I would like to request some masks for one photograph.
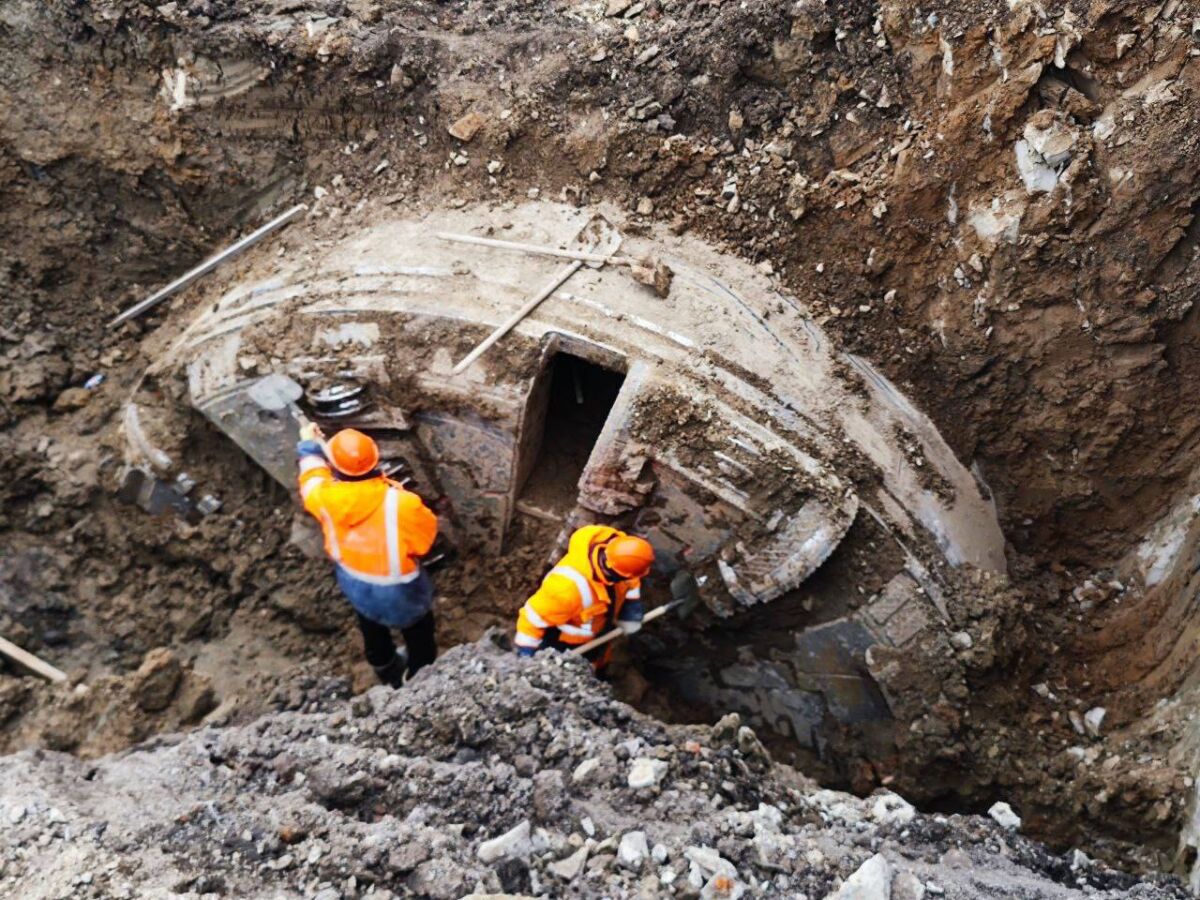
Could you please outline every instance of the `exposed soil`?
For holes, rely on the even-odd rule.
[[[979,810],[1002,798],[1023,809],[1026,831],[1064,848],[1076,842],[1130,865],[1171,869],[1193,773],[1168,751],[1191,711],[1150,719],[1147,714],[1194,673],[1173,627],[1192,605],[1113,589],[1084,610],[1073,590],[1108,583],[1107,571],[1169,507],[1193,470],[1200,427],[1195,409],[1200,228],[1200,35],[1192,3],[850,3],[394,2],[85,2],[10,0],[0,14],[0,455],[0,633],[71,671],[74,687],[58,689],[0,675],[0,749],[44,746],[92,757],[197,721],[241,721],[264,709],[271,686],[298,674],[347,676],[366,687],[349,616],[290,498],[184,403],[181,383],[149,384],[183,419],[188,471],[225,505],[197,525],[146,515],[114,497],[123,454],[118,412],[167,336],[182,325],[169,311],[208,301],[244,273],[240,261],[141,320],[110,331],[110,316],[292,201],[311,204],[305,228],[317,245],[389,208],[544,195],[582,204],[604,198],[703,236],[769,269],[850,350],[868,357],[919,404],[993,492],[1009,542],[1010,584],[961,583],[958,625],[974,636],[964,678],[945,685],[935,665],[914,694],[928,699],[896,760],[840,760],[827,777],[866,792],[885,780],[919,805]],[[506,566],[467,561],[439,581],[441,638],[448,645],[510,623],[509,603],[538,580],[552,523],[524,517]],[[1045,132],[1069,146],[1046,191],[1027,191],[1013,145]],[[813,595],[854,594],[874,577],[868,529],[838,551],[861,562],[862,583],[806,585]],[[1115,735],[1095,743],[1077,736],[1069,717],[1103,700]],[[483,122],[465,144],[446,129],[472,110]],[[307,249],[285,232],[272,244],[282,256]],[[803,596],[780,614],[804,621]]]

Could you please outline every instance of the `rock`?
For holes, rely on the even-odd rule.
[[[923,900],[926,895],[926,888],[923,882],[911,872],[904,871],[897,874],[892,881],[891,890],[891,900]]]
[[[538,822],[552,822],[565,808],[569,798],[563,773],[554,768],[536,773],[533,777],[532,805]]]
[[[654,787],[665,777],[669,767],[667,762],[650,758],[640,757],[633,760],[628,774],[627,783],[630,788],[638,790]]]
[[[471,111],[461,117],[448,127],[449,134],[455,138],[465,143],[470,142],[486,123],[485,117],[475,111]]]
[[[733,108],[728,113],[727,123],[730,131],[737,132],[741,131],[744,125],[744,117],[740,110]]]
[[[566,881],[570,881],[577,877],[583,869],[587,861],[589,853],[589,848],[585,844],[569,856],[547,866],[549,872]]]
[[[912,821],[916,814],[916,809],[903,798],[894,793],[888,792],[877,797],[872,805],[871,816],[882,825],[905,825]]]
[[[53,408],[58,411],[68,411],[80,409],[87,405],[90,400],[94,395],[92,391],[82,387],[73,387],[65,389],[56,399]]]
[[[169,706],[182,678],[182,667],[176,655],[169,649],[162,647],[149,651],[135,674],[133,688],[135,700],[141,709],[148,712],[158,712]]]
[[[964,631],[960,631],[951,635],[949,639],[952,646],[956,649],[964,651],[969,650],[973,647],[973,640],[970,634]]]
[[[631,831],[623,834],[618,847],[618,863],[623,867],[636,872],[641,870],[644,862],[650,853],[645,831]]]
[[[1014,831],[1020,828],[1022,820],[1013,810],[1009,804],[1002,801],[993,804],[988,811],[988,815],[1003,828]]]
[[[632,6],[633,0],[608,0],[605,11],[605,15],[609,17],[615,17],[621,15]]]
[[[530,821],[526,819],[505,833],[480,844],[477,851],[478,858],[485,863],[492,863],[504,859],[525,858],[532,852],[533,848],[530,838]]]
[[[1084,714],[1083,719],[1084,726],[1087,732],[1091,737],[1096,738],[1100,737],[1102,724],[1106,715],[1106,709],[1103,707],[1093,707]]]
[[[20,823],[24,818],[26,814],[26,810],[24,806],[20,805],[14,805],[9,810],[8,819],[11,824],[15,825]]]
[[[572,782],[577,784],[586,782],[600,767],[600,760],[595,757],[590,757],[579,764],[574,770],[571,777]]]
[[[643,197],[638,201],[637,208],[637,213],[641,215],[650,215],[654,210],[654,203],[652,199],[648,197]]]
[[[654,861],[659,864],[665,863],[669,857],[669,850],[663,843],[656,843],[651,851],[651,855]]]
[[[878,853],[864,862],[842,885],[832,896],[832,900],[890,900],[892,893],[892,868],[886,857]]]

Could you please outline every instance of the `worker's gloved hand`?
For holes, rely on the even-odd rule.
[[[516,647],[516,652],[519,657],[526,658],[532,657],[535,653],[535,648],[523,647]]]
[[[634,634],[641,630],[645,610],[643,602],[639,601],[626,601],[620,612],[620,617],[616,623],[626,636]]]
[[[318,425],[312,422],[306,422],[300,426],[299,434],[301,441],[308,442],[315,442],[320,441],[323,437],[323,433]]]

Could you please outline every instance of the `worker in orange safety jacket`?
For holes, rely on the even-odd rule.
[[[437,535],[437,518],[416,494],[387,479],[378,469],[380,454],[374,439],[354,429],[341,430],[323,446],[320,428],[308,422],[302,426],[298,445],[300,494],[305,509],[321,523],[327,555],[334,561],[336,582],[356,612],[367,659],[382,682],[396,687],[437,657],[433,611],[433,584],[419,562],[428,553]],[[390,629],[399,628],[404,636],[405,650],[397,650]]]
[[[563,650],[586,643],[615,627],[631,635],[640,629],[645,607],[641,599],[641,580],[650,570],[654,562],[654,550],[646,540],[603,525],[589,525],[576,530],[569,541],[567,553],[546,576],[538,590],[528,599],[519,612],[514,643],[518,655],[531,656],[540,649]],[[598,669],[607,664],[609,645],[588,654]]]

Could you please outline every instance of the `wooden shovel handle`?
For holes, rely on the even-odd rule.
[[[570,652],[577,655],[582,655],[615,639],[624,633],[619,627],[614,627],[612,630],[580,646],[573,648]],[[646,614],[642,620],[644,624],[662,616],[671,609],[678,605],[679,601],[673,601],[664,605],[651,610]]]

